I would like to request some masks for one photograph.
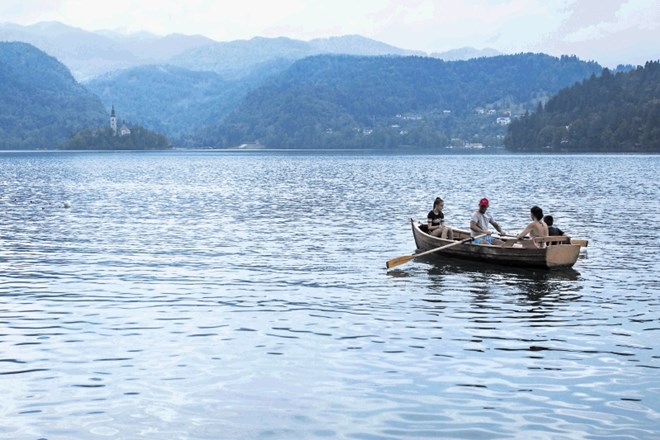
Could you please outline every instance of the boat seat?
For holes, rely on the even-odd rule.
[[[566,236],[546,236],[544,237],[535,237],[533,240],[537,243],[546,243],[547,246],[553,245],[566,244],[570,244],[570,237]]]

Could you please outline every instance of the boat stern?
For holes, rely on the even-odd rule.
[[[551,269],[556,268],[569,268],[574,265],[578,258],[580,250],[580,245],[574,245],[566,245],[548,246],[546,250],[546,261],[547,267]]]

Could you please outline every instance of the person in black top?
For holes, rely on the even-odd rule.
[[[444,214],[442,210],[444,206],[444,202],[441,198],[437,197],[434,202],[432,210],[427,215],[429,235],[430,234],[434,236],[439,236],[444,239],[453,240],[453,232],[451,228],[444,225]]]
[[[543,219],[544,223],[548,226],[548,235],[551,236],[563,236],[564,232],[560,229],[556,227],[553,226],[554,218],[550,215],[546,215]]]

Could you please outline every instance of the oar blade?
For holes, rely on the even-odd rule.
[[[415,258],[414,254],[413,256],[404,256],[395,258],[387,261],[385,266],[389,269],[396,266],[406,263]]]

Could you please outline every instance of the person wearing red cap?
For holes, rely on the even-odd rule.
[[[487,211],[489,207],[489,200],[486,198],[482,198],[479,202],[479,209],[473,213],[470,224],[471,235],[474,236],[485,234],[492,234],[489,230],[489,224],[493,226],[501,235],[506,233]],[[491,235],[473,241],[474,244],[486,243],[493,244],[502,244],[501,240],[494,239]]]

